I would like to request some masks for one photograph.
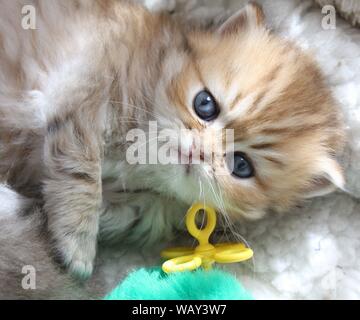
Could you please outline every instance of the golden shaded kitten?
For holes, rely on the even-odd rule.
[[[210,204],[232,221],[245,217],[256,220],[269,210],[285,211],[302,199],[326,193],[344,185],[342,171],[335,158],[343,145],[343,130],[339,112],[318,68],[312,58],[288,41],[281,39],[265,28],[262,9],[253,3],[236,13],[214,31],[191,29],[162,14],[153,14],[138,6],[113,0],[99,1],[29,1],[36,8],[37,30],[22,30],[20,22],[23,2],[2,0],[0,36],[0,153],[0,175],[21,193],[41,197],[54,244],[64,263],[75,274],[85,278],[92,273],[98,235],[106,239],[126,235],[137,241],[150,242],[169,230],[191,203],[200,199]],[[160,129],[171,129],[180,136],[183,128],[196,129],[196,134],[188,133],[177,153],[190,159],[196,137],[201,137],[205,145],[211,145],[212,162],[206,161],[209,150],[205,148],[201,151],[201,163],[184,165],[130,164],[125,157],[130,143],[125,139],[130,129],[148,129],[150,121],[155,121]],[[232,129],[234,133],[234,151],[229,151],[223,129]],[[234,167],[229,168],[228,157],[233,159]]]

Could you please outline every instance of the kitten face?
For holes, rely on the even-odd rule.
[[[193,32],[188,38],[189,46],[188,50],[169,59],[167,76],[160,81],[157,92],[157,106],[167,106],[167,114],[162,113],[159,125],[173,129],[188,128],[197,130],[181,141],[185,150],[192,150],[195,139],[202,137],[204,156],[210,149],[213,157],[211,162],[206,161],[188,166],[170,166],[164,173],[177,178],[164,180],[166,189],[189,203],[203,199],[234,218],[242,216],[253,218],[261,217],[266,209],[285,210],[300,200],[315,195],[324,194],[344,184],[341,169],[334,158],[341,148],[343,137],[342,123],[331,94],[324,84],[321,74],[311,58],[290,43],[271,35],[261,23],[262,17],[257,6],[249,4],[244,11],[229,19],[216,34]],[[204,93],[209,95],[210,104],[205,105],[205,115],[196,109],[196,98]],[[234,133],[234,150],[230,152],[225,137],[225,129],[232,129]],[[234,158],[240,174],[232,171],[229,167],[226,155]]]

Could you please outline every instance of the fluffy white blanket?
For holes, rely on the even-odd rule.
[[[229,267],[230,271],[236,274],[245,286],[257,298],[282,299],[341,299],[360,298],[360,200],[360,125],[360,30],[353,28],[345,21],[337,16],[336,29],[323,30],[322,23],[324,16],[321,12],[321,8],[311,1],[289,0],[259,0],[264,8],[270,27],[285,37],[289,37],[306,49],[313,51],[338,99],[342,106],[348,126],[349,143],[343,161],[346,169],[347,191],[314,200],[283,217],[277,216],[270,216],[264,220],[243,225],[240,231],[254,250],[255,256],[251,263]],[[247,0],[143,0],[141,1],[154,10],[164,9],[178,12],[192,19],[204,19],[213,18],[239,9]],[[118,256],[104,264],[104,270],[109,278],[122,268],[118,263],[123,259]],[[128,256],[127,262],[134,266],[155,263],[153,259],[148,260],[143,256],[133,254]]]

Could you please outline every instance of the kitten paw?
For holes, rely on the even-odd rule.
[[[60,253],[58,261],[68,270],[73,277],[81,281],[87,280],[91,275],[93,271],[94,262],[96,253],[96,241],[92,241],[92,239],[84,239],[80,240],[68,239],[62,239],[62,246],[57,246],[57,249],[62,248],[58,252]]]
[[[73,260],[69,265],[68,269],[71,274],[78,279],[83,281],[88,279],[91,275],[93,270],[93,265],[92,261]]]

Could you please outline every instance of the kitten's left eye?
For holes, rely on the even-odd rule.
[[[255,172],[254,168],[251,162],[244,153],[240,152],[235,152],[233,155],[233,163],[232,174],[237,177],[245,179],[246,178],[250,178],[254,176]]]
[[[196,113],[201,119],[206,121],[210,121],[216,118],[217,118],[218,115],[220,111],[215,100],[211,94],[207,91],[206,90],[199,92],[196,96],[194,100],[194,109]]]

